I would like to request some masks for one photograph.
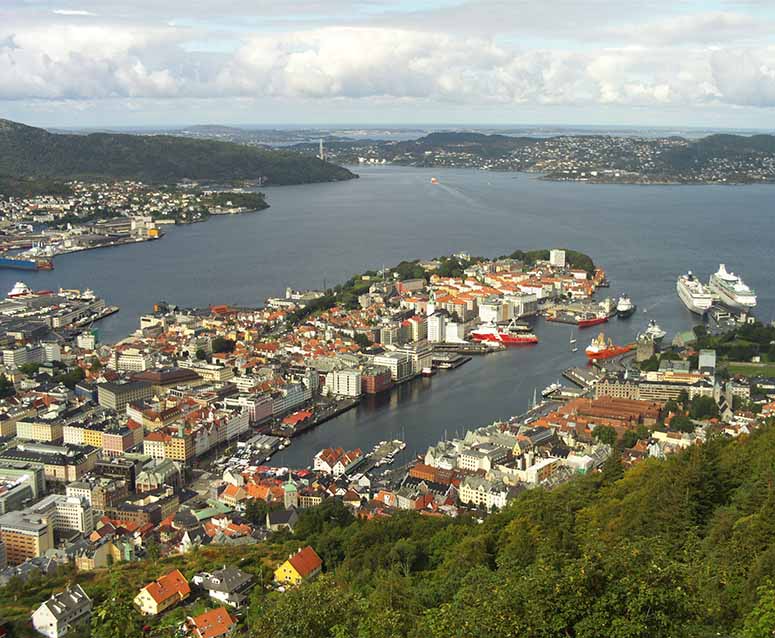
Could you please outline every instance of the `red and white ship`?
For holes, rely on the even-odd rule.
[[[19,282],[17,281],[11,291],[7,294],[7,298],[11,298],[28,296],[32,294],[31,289],[23,282]]]
[[[489,342],[500,343],[506,345],[530,345],[538,343],[538,337],[528,330],[520,329],[513,321],[505,328],[490,324],[485,324],[470,333],[470,338],[478,342]]]
[[[624,354],[634,349],[634,345],[630,344],[625,346],[619,346],[614,344],[610,339],[606,340],[604,333],[601,332],[590,344],[585,350],[587,357],[591,360],[598,360],[610,358]]]

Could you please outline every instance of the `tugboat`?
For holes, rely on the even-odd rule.
[[[601,332],[597,338],[593,339],[589,346],[585,350],[587,357],[591,360],[598,360],[612,358],[626,353],[634,349],[634,344],[623,346],[615,345],[610,339],[606,340],[604,333]]]
[[[637,306],[633,304],[629,296],[625,294],[620,297],[617,303],[616,312],[618,318],[623,319],[629,318],[635,313]]]

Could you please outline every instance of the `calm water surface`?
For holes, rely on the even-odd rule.
[[[117,340],[136,328],[138,317],[159,300],[199,306],[215,303],[261,304],[267,296],[282,294],[286,286],[305,288],[337,283],[356,273],[413,258],[428,258],[464,250],[476,255],[495,256],[518,249],[563,246],[587,252],[610,274],[612,296],[626,291],[638,305],[638,314],[628,321],[612,321],[605,329],[615,340],[629,340],[653,317],[671,334],[692,327],[692,318],[674,295],[676,275],[691,268],[705,279],[722,261],[758,290],[758,315],[767,322],[775,316],[775,255],[772,217],[775,210],[775,189],[767,186],[626,186],[544,182],[531,176],[451,169],[433,170],[392,167],[358,168],[361,178],[344,183],[266,189],[271,208],[256,214],[216,218],[204,224],[172,228],[161,241],[58,257],[55,271],[26,274],[0,270],[0,289],[10,289],[19,277],[34,288],[89,287],[122,309],[120,313],[98,324],[103,341]],[[275,464],[307,465],[316,451],[326,445],[371,447],[375,442],[404,432],[411,451],[419,451],[444,435],[523,411],[533,392],[556,380],[564,366],[584,363],[583,348],[595,333],[593,328],[580,333],[578,354],[568,352],[569,327],[543,323],[538,326],[540,345],[477,358],[459,369],[414,382],[385,398],[370,401],[297,439],[293,445],[272,459]]]

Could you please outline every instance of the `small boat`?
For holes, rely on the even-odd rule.
[[[562,388],[562,386],[559,382],[555,382],[544,388],[541,392],[542,397],[547,397]]]
[[[434,184],[439,184],[439,182],[437,178],[436,177],[432,177],[430,180],[430,183],[436,185]]]

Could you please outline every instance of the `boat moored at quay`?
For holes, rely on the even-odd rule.
[[[755,291],[743,282],[742,278],[726,270],[726,266],[722,263],[719,267],[718,271],[710,276],[708,287],[718,298],[721,303],[736,310],[748,311],[756,306],[757,302]]]
[[[714,299],[711,290],[707,287],[689,270],[688,273],[679,277],[676,283],[676,290],[679,297],[689,311],[693,313],[704,316],[713,304]]]

